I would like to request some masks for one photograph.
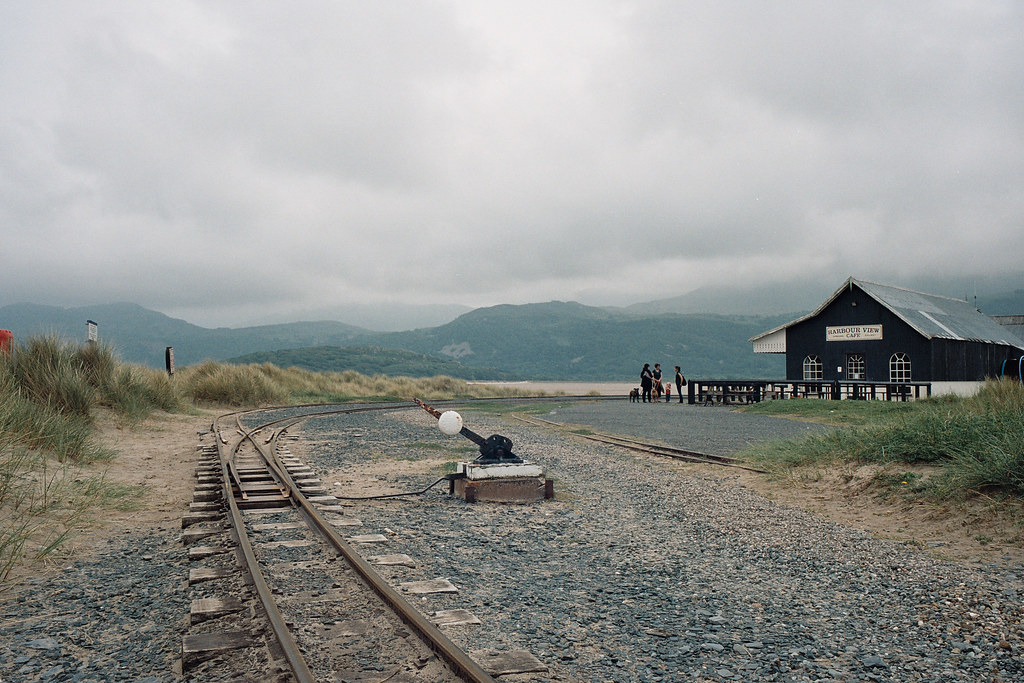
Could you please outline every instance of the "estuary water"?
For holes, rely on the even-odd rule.
[[[548,394],[583,395],[595,393],[602,395],[627,397],[631,389],[637,387],[639,383],[621,382],[586,382],[564,381],[473,381],[467,383],[505,387]]]

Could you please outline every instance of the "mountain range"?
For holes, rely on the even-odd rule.
[[[660,362],[667,372],[678,363],[686,374],[705,378],[782,377],[785,365],[780,355],[754,354],[748,338],[793,319],[816,306],[829,292],[824,292],[803,309],[769,315],[681,312],[694,304],[692,297],[678,297],[622,308],[592,307],[569,301],[495,306],[471,310],[443,324],[410,330],[383,332],[333,321],[297,322],[237,328],[204,328],[128,302],[71,308],[23,304],[0,306],[0,328],[10,329],[17,339],[48,334],[67,339],[86,339],[86,320],[97,321],[101,341],[110,344],[124,361],[163,368],[165,347],[173,347],[177,367],[209,360],[237,362],[268,362],[284,367],[295,366],[315,370],[355,370],[368,374],[424,376],[444,374],[467,379],[501,379],[633,381],[644,362]],[[1024,313],[1024,289],[1000,295],[986,297],[986,313],[992,315]],[[747,306],[756,306],[756,291],[747,291]],[[737,310],[723,299],[721,308]]]
[[[682,295],[627,306],[623,310],[636,313],[694,313],[713,312],[726,315],[770,315],[813,310],[825,300],[844,279],[838,278],[831,288],[819,280],[797,277],[784,287],[758,287],[740,282],[713,283]],[[1024,315],[1024,278],[1011,281],[984,281],[980,283],[953,278],[930,278],[907,284],[896,282],[880,283],[971,302],[986,315]]]
[[[412,375],[447,374],[468,379],[627,380],[636,377],[643,362],[683,365],[686,372],[715,376],[775,376],[782,371],[781,358],[754,355],[748,338],[785,320],[788,316],[735,316],[663,314],[647,315],[568,302],[551,302],[542,304],[504,305],[472,310],[443,325],[400,332],[377,332],[337,322],[300,322],[239,328],[203,328],[129,302],[72,308],[20,304],[0,307],[0,327],[12,330],[16,340],[39,335],[85,340],[88,320],[97,322],[100,341],[110,344],[124,361],[163,368],[165,348],[173,347],[177,367],[210,360],[241,362],[263,362],[321,370],[369,369],[366,364],[384,374],[387,366],[403,362]],[[418,359],[386,357],[382,350],[399,350],[422,356]],[[337,349],[359,349],[346,355]]]

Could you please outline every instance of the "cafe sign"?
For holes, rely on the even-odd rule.
[[[876,325],[833,326],[826,326],[826,341],[880,340],[883,338],[882,331],[882,324]]]

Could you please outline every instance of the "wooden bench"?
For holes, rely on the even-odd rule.
[[[731,391],[712,390],[704,393],[704,398],[703,405],[708,406],[717,403],[720,405],[750,404],[755,402],[756,398],[757,392],[751,390]]]
[[[721,391],[707,391],[704,395],[704,400],[703,405],[705,406],[714,405],[716,401],[720,403],[722,402],[723,395]]]

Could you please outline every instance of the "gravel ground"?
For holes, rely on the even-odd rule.
[[[723,477],[701,474],[699,468],[576,441],[542,430],[468,412],[466,425],[484,435],[497,431],[513,439],[518,454],[541,463],[556,481],[556,501],[533,505],[467,505],[436,489],[419,498],[360,504],[353,513],[363,520],[365,531],[390,534],[389,552],[405,552],[419,561],[416,571],[394,570],[393,582],[445,577],[461,589],[457,596],[436,595],[421,599],[423,611],[468,608],[483,620],[483,626],[452,628],[451,639],[469,650],[527,649],[550,668],[525,680],[632,681],[719,680],[783,681],[824,680],[928,681],[1024,681],[1022,658],[1021,568],[973,570],[932,559],[903,544],[882,541],[796,509],[777,505]],[[302,432],[311,438],[310,465],[341,479],[363,468],[404,491],[421,489],[429,475],[389,475],[389,458],[415,459],[423,445],[441,437],[413,415],[391,414],[311,421]],[[709,408],[642,405],[627,413],[620,404],[596,403],[557,409],[546,418],[608,429],[630,417],[647,436],[686,434],[676,444],[723,454],[759,438],[773,438],[807,426]],[[691,413],[684,430],[678,430],[679,410]]]
[[[467,426],[485,435],[496,432],[510,436],[518,453],[543,465],[555,482],[557,500],[531,505],[469,505],[448,496],[440,486],[419,497],[357,504],[352,513],[365,524],[359,533],[386,533],[390,542],[365,553],[409,553],[418,567],[381,569],[396,583],[445,576],[461,589],[458,594],[414,598],[425,612],[467,607],[484,621],[480,626],[445,627],[454,641],[470,650],[527,649],[550,668],[547,673],[517,676],[512,680],[636,681],[721,680],[770,681],[1024,681],[1021,598],[1024,567],[970,569],[932,559],[903,544],[879,540],[796,509],[777,505],[739,485],[732,475],[571,439],[543,429],[467,411]],[[173,681],[190,598],[187,554],[176,532],[124,536],[113,539],[104,550],[24,589],[0,606],[0,683],[39,681]],[[458,450],[422,411],[312,419],[300,430],[306,442],[293,446],[340,493],[359,493],[347,482],[369,477],[398,490],[418,490],[437,477],[436,463]],[[725,456],[753,440],[791,435],[814,427],[714,408],[598,402],[558,408],[544,418],[634,434]]]
[[[69,565],[65,570],[42,581],[32,582],[0,609],[0,683],[35,681],[71,681],[75,682],[128,681],[159,683],[181,679],[175,672],[180,658],[181,640],[189,608],[188,559],[178,533],[167,532],[145,536],[123,535],[108,543],[102,553]]]
[[[584,425],[598,431],[642,437],[669,445],[710,454],[729,456],[753,443],[773,439],[788,439],[826,429],[821,425],[737,412],[721,407],[692,406],[678,403],[628,404],[624,409],[622,401],[605,400],[568,404],[556,408],[543,418],[570,425]]]

